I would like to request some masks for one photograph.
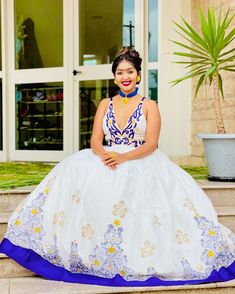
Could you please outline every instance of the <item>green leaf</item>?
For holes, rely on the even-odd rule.
[[[235,48],[232,49],[223,53],[218,56],[220,58],[235,51]]]
[[[194,98],[195,99],[200,88],[204,80],[205,76],[206,75],[201,75],[201,76],[198,81],[195,91]]]
[[[205,71],[198,71],[195,73],[193,73],[180,78],[169,82],[173,84],[173,86],[184,80],[191,78],[198,75],[205,74]]]
[[[211,66],[207,71],[205,76],[207,77],[211,75],[217,68],[217,66]]]
[[[178,34],[190,43],[191,43],[192,46],[196,47],[201,50],[205,52],[206,53],[208,53],[207,49],[204,48],[197,44],[199,43],[196,42],[192,39],[187,38],[187,37],[175,29],[174,31],[178,33]]]
[[[191,47],[184,44],[183,43],[172,40],[169,40],[172,42],[180,46],[190,50],[198,53],[203,55],[203,56],[207,57],[209,56],[205,53],[198,50],[191,46]]]
[[[208,58],[202,57],[202,56],[189,53],[183,52],[173,52],[174,55],[183,56],[187,57],[200,59],[205,60],[209,59]]]

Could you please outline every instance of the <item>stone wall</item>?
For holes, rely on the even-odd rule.
[[[204,150],[203,145],[201,139],[197,138],[197,133],[216,133],[215,115],[213,105],[214,107],[213,94],[213,88],[208,86],[203,86],[194,100],[192,96],[192,100],[192,159],[192,163],[197,164],[201,164],[205,163],[204,158]],[[224,101],[221,99],[222,112],[224,117],[225,126],[227,133],[235,133],[235,72],[231,72],[223,71],[221,75],[223,79],[224,85],[224,93],[225,97]],[[199,32],[200,30],[200,26],[198,14],[198,7],[199,3],[205,12],[213,1],[214,2],[217,12],[220,5],[224,5],[222,11],[225,13],[230,6],[233,12],[235,12],[235,0],[216,0],[212,1],[208,0],[192,0],[192,25],[196,26]],[[198,78],[194,78],[192,82],[193,92],[193,97]],[[233,48],[235,47],[235,42],[234,40],[230,47]],[[230,27],[230,28],[235,26],[235,19]]]

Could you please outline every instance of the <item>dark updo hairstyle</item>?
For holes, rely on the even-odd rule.
[[[128,61],[129,62],[133,65],[137,72],[139,74],[141,70],[141,66],[142,58],[140,58],[139,53],[134,49],[126,48],[124,47],[117,53],[113,61],[112,66],[112,71],[115,76],[115,74],[116,70],[120,62],[124,61]]]

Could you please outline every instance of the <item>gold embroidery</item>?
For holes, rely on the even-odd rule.
[[[80,201],[80,196],[79,191],[77,191],[72,195],[72,199],[77,203],[81,202]]]
[[[179,244],[188,243],[190,240],[188,237],[187,233],[183,233],[182,231],[178,230],[177,230],[176,234],[176,238]]]
[[[119,219],[115,219],[113,223],[115,226],[120,226],[121,224],[121,223]]]
[[[215,253],[213,250],[208,250],[207,255],[209,257],[214,257]]]
[[[140,250],[141,255],[143,258],[148,256],[149,255],[153,255],[156,247],[155,246],[155,245],[150,244],[150,242],[149,241],[145,241],[144,245]]]
[[[155,216],[153,221],[155,225],[156,223],[157,225],[161,226],[161,223],[158,216]]]
[[[194,212],[195,217],[199,218],[200,216],[200,215],[196,209],[195,209],[194,205],[190,199],[189,201],[188,197],[185,201],[184,207],[185,207],[187,208],[193,212]]]
[[[119,203],[114,205],[113,208],[113,215],[118,216],[122,218],[124,218],[127,212],[127,208],[125,206],[125,202],[123,201],[119,201]]]
[[[61,211],[60,212],[55,214],[53,218],[53,224],[57,224],[62,225],[64,224],[64,220],[65,218],[64,213],[65,212]]]
[[[108,249],[108,253],[111,254],[115,253],[116,252],[116,248],[114,246],[110,246]]]
[[[82,236],[86,238],[91,239],[94,237],[94,231],[92,229],[90,224],[87,224],[83,226],[82,229]]]

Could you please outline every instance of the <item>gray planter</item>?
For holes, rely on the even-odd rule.
[[[207,160],[208,168],[208,179],[218,181],[235,181],[235,134],[198,134],[198,137],[202,139],[204,144],[205,151],[205,155]]]

